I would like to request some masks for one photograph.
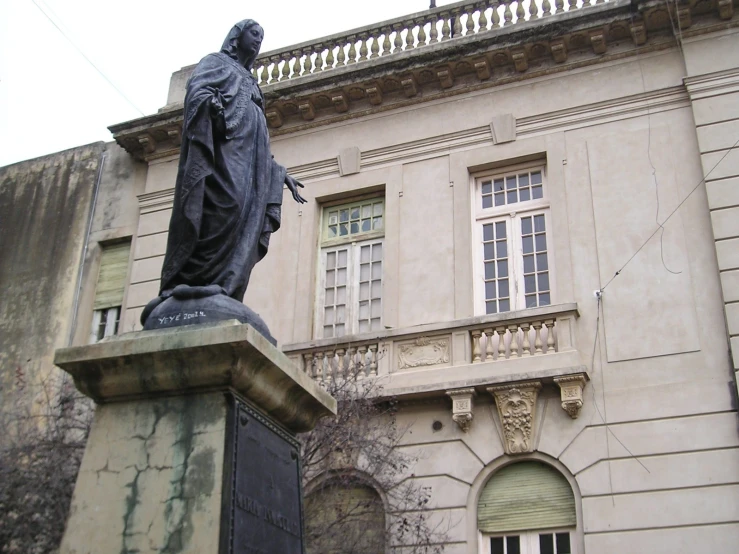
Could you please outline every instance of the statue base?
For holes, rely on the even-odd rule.
[[[135,553],[229,554],[254,553],[303,554],[299,445],[294,434],[311,430],[320,417],[335,414],[337,402],[251,327],[233,321],[212,325],[200,325],[124,334],[93,345],[56,350],[55,362],[72,376],[78,389],[98,403],[73,497],[70,512],[60,554]]]
[[[205,323],[216,323],[222,321],[235,320],[250,325],[276,347],[277,342],[270,332],[267,325],[258,314],[242,303],[224,294],[222,288],[216,285],[201,287],[192,287],[185,285],[179,285],[172,292],[167,298],[157,297],[148,304],[142,314],[142,324],[145,330],[151,330]]]

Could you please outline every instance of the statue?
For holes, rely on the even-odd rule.
[[[275,162],[270,152],[268,127],[264,113],[265,99],[251,71],[263,39],[263,30],[257,22],[247,19],[236,24],[226,37],[220,52],[210,54],[201,60],[187,83],[181,150],[166,252],[162,272],[159,296],[150,302],[142,312],[141,323],[148,329],[235,319],[252,325],[272,342],[276,342],[259,316],[242,303],[253,267],[266,255],[271,234],[279,229],[283,186],[287,186],[296,202],[307,202],[298,191],[302,184],[287,174],[285,168]]]

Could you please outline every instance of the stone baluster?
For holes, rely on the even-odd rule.
[[[346,65],[346,57],[345,46],[342,41],[338,43],[337,62],[336,67],[340,67]]]
[[[528,11],[529,15],[529,20],[537,19],[538,17],[538,5],[535,0],[530,0]]]
[[[364,378],[368,376],[366,361],[366,354],[368,349],[366,345],[358,346],[358,354],[359,354],[357,363],[359,367],[357,374],[359,378]]]
[[[393,43],[394,47],[393,50],[393,54],[401,51],[403,46],[403,42],[401,34],[404,26],[399,23],[393,24],[393,30],[395,31],[395,35]]]
[[[504,13],[504,21],[503,26],[507,26],[511,24],[512,22],[512,15],[511,8],[510,3],[511,5],[512,0],[503,0],[505,8]]]
[[[429,40],[429,44],[433,44],[439,42],[438,31],[438,19],[434,16],[430,21]]]
[[[326,351],[325,377],[325,381],[328,387],[335,381],[334,376],[334,368],[335,354],[335,350],[330,350]]]
[[[303,50],[304,57],[302,63],[301,75],[305,75],[311,73],[313,69],[313,59],[312,57],[314,52],[312,48],[308,48]]]
[[[568,0],[568,11],[572,11],[576,9],[577,9],[577,0]]]
[[[292,72],[292,65],[294,62],[295,57],[293,52],[284,59],[284,63],[280,80],[288,80]]]
[[[542,17],[545,17],[551,15],[551,4],[549,0],[543,0],[542,4],[542,8],[543,12],[542,13]]]
[[[513,324],[508,326],[509,331],[511,336],[510,347],[510,357],[520,357],[519,347],[518,340],[518,324]]]
[[[523,333],[523,342],[522,344],[523,356],[526,357],[531,355],[530,338],[529,334],[531,326],[529,323],[521,323],[520,326]]]
[[[490,362],[494,360],[493,337],[494,333],[492,328],[484,329],[484,333],[486,337],[485,362]]]
[[[327,50],[327,54],[325,62],[326,64],[323,71],[329,70],[333,68],[335,63],[334,52],[335,45],[328,45]]]
[[[368,50],[367,43],[369,36],[368,34],[363,34],[359,36],[360,45],[358,62],[364,61],[368,59]]]
[[[324,353],[319,351],[315,355],[316,358],[315,363],[316,379],[321,386],[325,386],[324,369]]]
[[[466,29],[465,36],[469,35],[474,34],[475,24],[473,16],[476,10],[475,4],[468,6],[465,12],[467,16],[466,23]]]
[[[342,348],[338,348],[336,352],[337,356],[337,364],[336,379],[344,379],[347,377],[346,372],[345,357],[346,349]]]
[[[496,328],[495,331],[498,336],[499,341],[498,344],[498,353],[497,360],[507,359],[506,352],[505,337],[506,331],[505,327],[501,326]]]
[[[449,13],[444,11],[441,15],[443,21],[442,28],[442,32],[441,41],[449,40],[450,36],[451,30],[449,22]]]
[[[554,329],[555,321],[552,319],[546,320],[543,322],[547,329],[547,354],[554,353],[555,349]]]
[[[376,35],[372,37],[372,43],[370,51],[370,54],[368,58],[369,59],[375,58],[379,56],[379,30]]]
[[[415,21],[410,20],[407,25],[407,33],[405,39],[405,50],[407,50],[415,48],[415,39],[414,30],[416,25]]]
[[[385,30],[384,29],[383,34],[384,34],[383,49],[381,56],[387,55],[391,53],[391,48],[390,35],[393,29],[389,28]]]
[[[590,0],[583,0],[583,2],[581,8],[584,8],[590,5]]]
[[[261,65],[261,70],[259,78],[259,83],[262,84],[266,84],[268,81],[269,72],[268,69],[268,60],[264,60],[262,67]]]
[[[457,38],[462,36],[461,11],[458,7],[451,11],[452,15],[453,32],[452,37]]]
[[[479,4],[478,32],[483,32],[487,30],[488,22],[486,15],[487,2],[483,2]]]
[[[314,63],[314,67],[313,72],[318,72],[323,71],[323,63],[324,65],[323,57],[324,45],[319,43],[315,48],[316,56]]]
[[[310,378],[315,380],[314,371],[314,358],[313,353],[303,353],[304,367],[304,373]]]
[[[542,322],[538,321],[534,321],[532,325],[535,331],[535,342],[534,344],[535,348],[534,355],[543,354],[542,345],[541,332],[542,326]]]
[[[555,14],[556,14],[564,12],[564,1],[562,0],[555,0],[555,9],[556,7]]]
[[[525,19],[525,11],[523,5],[523,0],[517,0],[516,14],[517,22],[523,22]]]
[[[281,60],[280,56],[274,56],[269,59],[273,63],[269,83],[273,83],[278,81],[280,76],[279,63]]]
[[[501,26],[500,19],[499,9],[500,5],[500,1],[494,1],[493,4],[493,8],[491,16],[491,29],[496,29]]]
[[[471,330],[472,348],[472,363],[481,363],[481,357],[480,340],[483,333],[479,330]]]
[[[377,356],[378,346],[379,345],[375,344],[368,347],[369,351],[370,362],[369,367],[370,368],[369,375],[371,377],[377,376]]]
[[[357,49],[356,51],[357,35],[352,35],[348,38],[349,42],[348,57],[347,64],[353,64],[357,62]]]
[[[426,19],[420,19],[415,22],[418,26],[417,41],[417,47],[422,47],[426,45],[427,37],[425,30]]]
[[[352,378],[359,379],[358,374],[356,362],[356,348],[352,346],[347,347],[346,364],[346,371],[347,377]]]

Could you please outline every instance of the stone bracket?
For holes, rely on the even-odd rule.
[[[452,418],[458,425],[463,432],[468,432],[471,426],[473,419],[473,399],[476,395],[475,388],[465,388],[461,389],[449,390],[445,393],[452,398],[452,409],[453,413]]]
[[[560,377],[556,377],[552,380],[560,387],[561,397],[561,406],[573,420],[579,416],[583,403],[583,390],[587,382],[588,378],[585,373],[581,373]]]
[[[512,455],[533,452],[533,445],[536,403],[539,391],[542,386],[541,381],[530,381],[518,383],[489,387],[485,388],[495,399],[504,434],[504,447],[506,454]]]

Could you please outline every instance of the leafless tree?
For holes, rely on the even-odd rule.
[[[323,418],[312,432],[301,436],[303,481],[305,489],[306,548],[308,554],[381,554],[395,547],[407,554],[437,554],[442,553],[448,527],[432,521],[428,493],[411,478],[415,460],[398,448],[406,431],[396,420],[397,402],[384,397],[381,381],[376,377],[366,377],[362,367],[351,367],[331,373],[344,375],[324,383],[325,389],[338,400],[338,415],[333,418]]]
[[[67,377],[55,372],[35,382],[20,370],[16,374],[14,396],[16,400],[1,407],[0,416],[3,436],[0,440],[0,553],[46,554],[55,552],[60,544],[78,471],[89,430],[92,413],[88,399],[81,397]]]

